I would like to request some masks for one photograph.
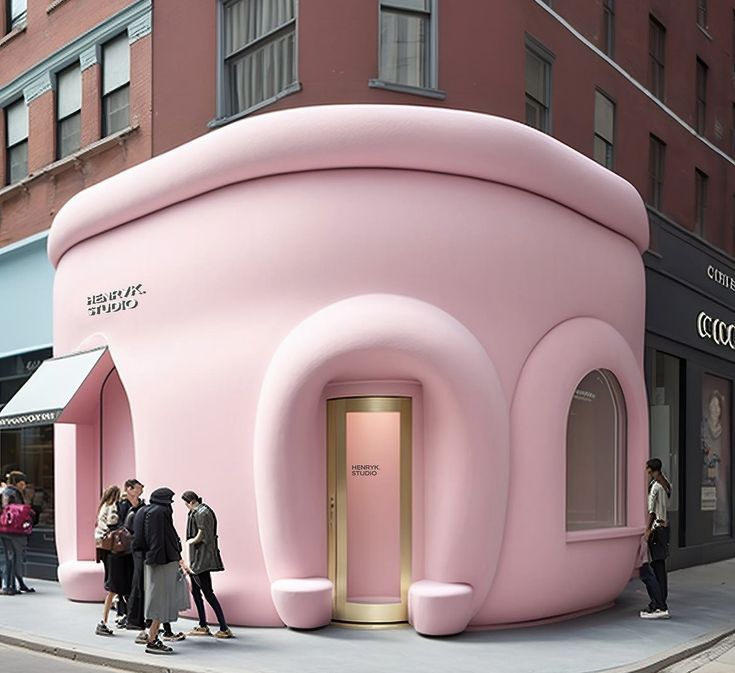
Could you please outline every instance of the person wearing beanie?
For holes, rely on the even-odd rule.
[[[218,546],[217,521],[214,511],[193,491],[185,491],[181,496],[188,509],[186,536],[189,549],[190,566],[186,568],[192,578],[191,591],[198,613],[199,625],[190,631],[188,635],[199,636],[207,636],[212,635],[207,625],[206,616],[202,595],[213,609],[219,623],[219,630],[214,635],[218,638],[232,638],[233,634],[228,627],[222,608],[212,588],[211,572],[223,571],[224,568]]]
[[[177,602],[176,589],[178,570],[181,565],[181,544],[173,523],[172,505],[174,492],[168,488],[164,487],[154,490],[151,494],[148,507],[144,511],[143,528],[143,547],[145,551],[145,568],[144,575],[145,597],[145,618],[151,620],[146,648],[146,652],[154,654],[169,654],[174,651],[157,637],[162,623],[177,621],[179,607]]]

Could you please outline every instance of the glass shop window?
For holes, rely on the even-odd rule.
[[[569,409],[567,424],[567,488],[566,527],[568,531],[573,531],[626,526],[625,483],[627,443],[626,411],[623,393],[615,376],[608,370],[593,370],[582,379],[575,390]]]
[[[701,457],[702,456],[700,505],[701,513],[712,516],[711,531],[713,536],[729,536],[731,532],[730,507],[731,477],[731,386],[730,381],[704,373],[702,387],[702,412],[700,436]]]

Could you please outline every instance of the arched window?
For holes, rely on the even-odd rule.
[[[567,424],[567,435],[566,530],[572,531],[614,527],[626,525],[625,485],[627,442],[625,402],[620,385],[614,375],[609,370],[594,370],[585,376],[578,385],[570,405]]]

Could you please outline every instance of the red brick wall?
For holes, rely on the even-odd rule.
[[[109,143],[101,152],[77,161],[70,159],[64,162],[62,170],[49,171],[48,166],[56,161],[56,141],[55,94],[51,91],[45,92],[29,104],[29,171],[32,179],[22,188],[11,188],[10,195],[0,193],[0,247],[48,228],[55,215],[67,200],[82,189],[151,157],[152,60],[153,38],[150,34],[130,44],[130,121],[137,129],[123,140]],[[0,46],[0,85],[6,84],[55,51],[131,3],[118,0],[107,0],[103,3],[84,0],[67,0],[50,13],[46,14],[47,1],[29,2],[27,30]],[[97,64],[82,71],[82,108],[81,139],[82,149],[101,140],[101,66]],[[3,123],[0,161],[4,186],[6,156]]]

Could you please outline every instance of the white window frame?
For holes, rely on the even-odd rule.
[[[79,60],[72,64],[61,70],[56,73],[56,108],[55,112],[56,118],[56,158],[61,159],[77,150],[81,148],[81,128],[82,88],[82,73]],[[79,88],[80,92],[79,101],[79,107],[72,111],[62,116],[60,107],[61,97],[61,78],[68,72],[76,69],[79,79]],[[62,124],[76,115],[80,115],[80,143],[76,150],[63,154],[61,146],[61,128]]]
[[[26,25],[27,21],[27,0],[21,3],[23,7],[21,11],[14,11],[13,0],[6,0],[6,33],[9,33],[16,29],[20,28]]]
[[[100,99],[101,103],[101,131],[102,137],[106,137],[123,129],[110,130],[105,107],[106,100],[115,94],[127,88],[128,98],[127,102],[128,112],[128,122],[126,126],[130,126],[130,102],[131,80],[130,59],[131,55],[129,35],[127,31],[124,31],[107,40],[100,45],[100,49],[102,70],[102,86],[100,91],[101,95]],[[112,89],[108,90],[105,80],[106,58],[107,60],[106,48],[116,41],[125,42],[127,46],[128,60],[128,67],[127,80]]]
[[[217,92],[217,117],[207,125],[212,128],[237,120],[269,105],[286,96],[300,91],[302,87],[299,80],[299,22],[300,0],[294,0],[294,17],[282,25],[241,48],[238,53],[255,50],[278,35],[285,34],[288,27],[293,26],[295,59],[294,60],[294,81],[272,97],[259,102],[246,109],[236,111],[231,108],[229,89],[230,85],[228,68],[226,61],[234,55],[227,56],[225,52],[225,9],[227,5],[233,4],[237,0],[219,0],[217,15],[217,33],[218,51],[216,80]]]

